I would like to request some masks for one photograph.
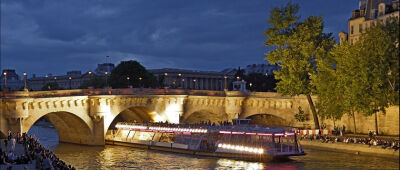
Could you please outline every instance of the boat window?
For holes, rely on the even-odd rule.
[[[274,137],[274,142],[276,143],[280,143],[281,139],[280,141],[280,137]]]

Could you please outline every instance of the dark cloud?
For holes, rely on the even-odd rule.
[[[266,22],[271,8],[284,5],[289,1],[271,0],[234,1],[224,0],[216,1],[210,0],[198,1],[176,0],[120,0],[116,1],[96,0],[73,0],[65,1],[43,0],[2,0],[2,54],[3,68],[13,68],[20,72],[25,72],[42,74],[49,73],[62,74],[69,70],[80,70],[85,71],[94,69],[98,63],[105,62],[107,55],[111,56],[111,62],[117,64],[122,60],[136,59],[148,68],[156,68],[169,67],[208,70],[221,70],[225,68],[241,66],[253,63],[264,63],[264,54],[267,50],[263,45],[265,38],[262,33],[268,26]],[[301,6],[300,14],[303,18],[312,15],[323,15],[327,32],[333,32],[335,36],[341,31],[347,29],[347,21],[353,9],[357,8],[358,0],[293,0]]]

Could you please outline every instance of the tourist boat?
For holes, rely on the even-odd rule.
[[[295,131],[287,127],[274,128],[257,125],[249,125],[250,119],[233,119],[233,125],[220,126],[185,124],[144,123],[132,123],[120,122],[115,125],[116,129],[108,131],[106,137],[106,144],[140,147],[143,148],[196,155],[221,157],[260,161],[264,161],[284,157],[305,155],[305,154],[297,139]]]

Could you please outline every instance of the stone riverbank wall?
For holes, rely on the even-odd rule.
[[[392,106],[386,109],[386,114],[382,114],[381,112],[377,113],[378,131],[380,135],[389,135],[398,136],[400,127],[399,122],[399,106]],[[370,131],[375,131],[375,116],[373,115],[369,116],[365,116],[361,113],[355,113],[356,133],[366,134]],[[327,129],[334,129],[334,125],[341,127],[344,125],[346,128],[346,132],[350,133],[355,132],[353,128],[354,124],[353,117],[346,115],[344,115],[341,119],[336,121],[330,120],[322,120],[320,117],[320,124],[324,123],[327,125]],[[305,128],[310,128],[310,129],[314,127],[312,120],[313,120],[311,112],[308,108],[304,111],[310,115],[309,120],[311,120],[303,124]]]

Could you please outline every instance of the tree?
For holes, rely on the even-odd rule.
[[[57,82],[49,82],[45,84],[41,89],[42,91],[53,90],[62,90],[64,89],[60,87]]]
[[[398,104],[399,84],[399,60],[398,37],[399,33],[398,20],[389,19],[385,25],[379,24],[375,27],[370,28],[367,32],[360,37],[360,40],[353,45],[346,43],[335,46],[327,57],[317,60],[319,68],[317,68],[318,74],[313,77],[313,83],[318,93],[318,104],[317,102],[318,111],[321,116],[336,119],[340,119],[343,114],[348,114],[353,117],[354,133],[356,132],[355,113],[364,113],[365,116],[375,115],[375,130],[378,134],[377,116],[377,112],[385,113],[385,109],[391,105]]]
[[[323,28],[322,17],[310,16],[300,23],[298,14],[299,6],[289,3],[284,7],[272,9],[270,15],[268,22],[270,26],[263,34],[268,38],[265,43],[266,46],[272,49],[267,54],[266,60],[273,64],[279,65],[281,69],[274,72],[276,79],[281,80],[277,83],[276,92],[286,95],[294,96],[299,95],[306,95],[308,101],[311,109],[314,120],[315,128],[319,129],[319,123],[317,114],[311,95],[315,88],[311,84],[311,76],[316,73],[316,58],[326,55],[327,51],[333,46],[334,42],[330,34],[323,33]]]
[[[355,117],[354,111],[358,100],[353,93],[353,81],[359,81],[354,78],[350,78],[357,72],[357,68],[354,64],[355,60],[353,56],[354,51],[348,43],[343,43],[345,44],[335,46],[325,57],[321,57],[316,60],[318,66],[317,70],[318,74],[312,75],[312,83],[316,88],[318,100],[317,104],[318,114],[322,119],[329,118],[327,119],[339,120],[344,114],[348,114],[353,117],[354,133],[356,132]]]
[[[377,26],[370,28],[365,34],[361,36],[359,41],[353,46],[358,53],[354,55],[358,60],[357,65],[359,66],[358,71],[358,76],[362,79],[358,84],[358,89],[356,95],[362,97],[358,105],[357,110],[359,110],[368,116],[374,114],[375,118],[375,129],[378,134],[379,131],[377,121],[377,113],[380,112],[385,113],[386,108],[399,102],[399,36],[399,21],[396,17],[387,19],[385,24],[378,22]]]
[[[153,74],[149,73],[140,63],[136,61],[131,60],[129,61],[122,61],[112,72],[110,78],[110,85],[114,88],[125,88],[130,86],[137,87],[150,87],[154,88],[158,86],[158,81]]]
[[[259,73],[250,73],[250,74],[243,76],[243,78],[247,83],[247,88],[251,91],[264,92],[271,91],[275,91],[275,89],[277,81],[274,77],[273,75],[266,75]],[[250,85],[251,82],[251,87]]]

